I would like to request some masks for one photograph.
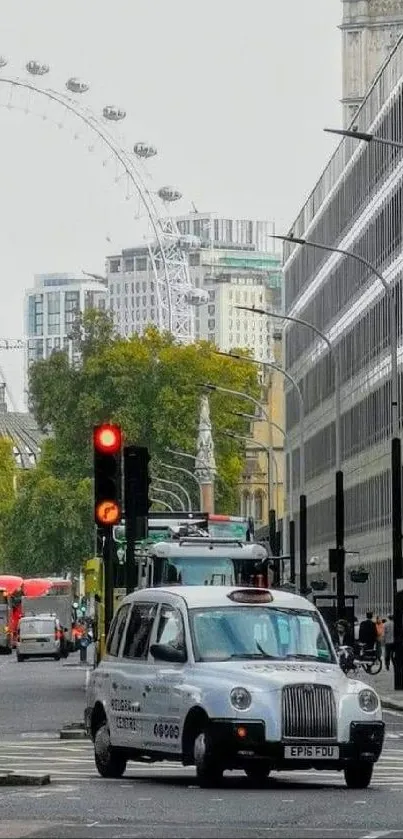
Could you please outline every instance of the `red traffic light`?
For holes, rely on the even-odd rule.
[[[95,450],[101,453],[108,454],[115,454],[120,451],[122,444],[122,432],[120,426],[112,424],[106,423],[98,426],[94,429],[93,442]]]

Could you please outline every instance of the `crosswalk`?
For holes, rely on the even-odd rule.
[[[117,783],[100,779],[94,763],[92,742],[86,740],[76,741],[62,741],[56,738],[46,740],[42,738],[32,739],[26,742],[22,740],[4,741],[0,742],[0,772],[11,771],[18,773],[49,774],[53,784],[75,788],[96,780],[102,783]],[[396,744],[392,747],[386,742],[380,761],[376,765],[373,776],[372,787],[385,788],[403,792],[403,743],[401,748]],[[194,768],[167,761],[148,764],[137,762],[130,762],[122,782],[126,783],[136,778],[151,780],[155,777],[173,778],[179,776],[188,780],[190,785],[195,784],[195,773]],[[329,771],[297,771],[290,773],[272,773],[271,777],[277,782],[286,781],[339,785],[344,786],[344,779],[342,773]],[[386,741],[396,739],[396,734],[388,732]],[[403,739],[403,731],[397,735]],[[5,787],[0,793],[7,792]]]

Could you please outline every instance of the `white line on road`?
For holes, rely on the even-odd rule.
[[[381,837],[386,837],[390,835],[396,831],[388,830],[382,830],[378,831],[374,831],[368,834],[366,834],[361,838],[364,839],[381,839]]]

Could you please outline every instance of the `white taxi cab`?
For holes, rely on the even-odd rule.
[[[370,784],[374,765],[383,750],[384,727],[379,696],[365,683],[347,678],[342,671],[324,621],[314,605],[300,596],[270,589],[215,586],[171,587],[140,590],[126,597],[113,620],[107,641],[105,657],[92,673],[87,693],[86,724],[94,743],[95,762],[101,777],[122,777],[129,760],[177,760],[186,765],[194,765],[201,786],[218,785],[225,770],[242,769],[252,780],[261,781],[273,770],[330,769],[343,771],[347,787],[364,788]]]

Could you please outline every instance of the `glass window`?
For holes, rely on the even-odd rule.
[[[134,270],[134,258],[126,258],[124,261],[124,268],[125,272],[133,272]]]
[[[178,650],[185,650],[185,641],[184,628],[182,616],[179,611],[169,606],[163,606],[161,611],[158,628],[156,643],[169,645]]]
[[[112,259],[110,262],[110,272],[112,273],[116,273],[120,272],[121,263],[121,259]]]
[[[118,611],[114,617],[111,625],[106,644],[106,651],[109,655],[116,656],[118,655],[119,649],[123,634],[129,609],[130,608],[129,604],[124,604]]]
[[[146,271],[147,269],[147,257],[138,257],[136,260],[136,270],[140,272],[141,271]]]
[[[157,608],[157,604],[143,603],[135,603],[132,609],[127,630],[124,649],[124,656],[130,658],[147,658],[150,636]]]
[[[201,661],[239,659],[300,659],[335,662],[335,658],[324,632],[320,617],[314,612],[254,606],[222,607],[220,608],[194,609],[189,612],[194,641],[196,660]]]
[[[188,585],[235,585],[236,581],[233,559],[223,557],[203,557],[193,556],[191,562],[180,557],[170,557],[169,562],[167,559],[164,571],[164,583]]]

